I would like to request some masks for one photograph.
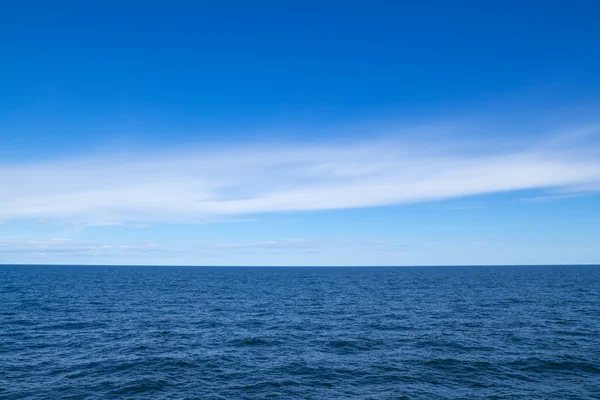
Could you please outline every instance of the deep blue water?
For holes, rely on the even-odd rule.
[[[59,399],[116,398],[192,399],[600,399],[600,267],[446,267],[380,268],[218,268],[150,267],[0,266],[0,399]]]

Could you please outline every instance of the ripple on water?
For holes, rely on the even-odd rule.
[[[419,268],[290,268],[222,268],[68,267],[0,266],[0,399],[104,398],[157,399],[244,399],[267,398],[328,399],[594,399],[600,392],[600,268],[585,267]]]

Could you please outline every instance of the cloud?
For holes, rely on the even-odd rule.
[[[258,249],[286,249],[305,248],[314,247],[315,244],[305,239],[283,239],[281,240],[269,240],[248,242],[228,243],[221,243],[211,246],[217,249],[247,249],[251,248]]]
[[[530,202],[547,202],[568,199],[576,197],[579,197],[583,195],[583,193],[572,193],[570,194],[555,194],[540,196],[530,197],[521,199],[521,201]]]
[[[152,240],[132,242],[118,242],[86,241],[63,238],[36,240],[9,238],[11,239],[0,239],[0,255],[25,257],[30,256],[47,258],[51,256],[66,257],[71,260],[83,257],[94,260],[115,259],[137,260],[141,257],[152,257],[143,259],[151,263],[164,262],[164,257],[183,256],[187,264],[196,265],[204,264],[206,258],[242,255],[322,254],[331,251],[341,251],[345,253],[352,249],[367,252],[389,252],[406,251],[408,246],[396,240],[342,241],[331,239],[306,239],[302,238],[236,242],[179,241],[173,242],[157,242]]]
[[[78,241],[62,238],[54,238],[47,240],[12,240],[0,239],[0,254],[31,254],[46,255],[50,254],[71,255],[105,255],[131,253],[135,254],[151,252],[168,251],[163,245],[152,241],[147,241],[128,244],[106,244],[90,242]]]
[[[169,223],[195,223],[218,220],[233,220],[263,213],[311,211],[371,207],[458,198],[475,195],[529,189],[570,190],[579,187],[600,187],[600,160],[594,138],[599,132],[598,126],[573,128],[574,138],[570,140],[540,139],[537,143],[500,140],[467,142],[459,127],[447,135],[445,140],[416,139],[408,140],[365,140],[352,143],[253,145],[232,147],[194,148],[177,151],[97,156],[40,163],[0,165],[0,220],[31,219],[86,225],[101,225]],[[583,137],[579,134],[583,129],[587,132]],[[448,137],[463,138],[454,141]]]

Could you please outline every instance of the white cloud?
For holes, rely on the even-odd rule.
[[[561,200],[568,199],[581,196],[585,194],[582,193],[573,193],[569,194],[555,194],[539,196],[525,198],[520,200],[522,201],[529,202],[545,202]]]
[[[171,152],[120,156],[109,155],[49,162],[0,166],[0,220],[26,219],[51,220],[79,224],[106,225],[127,223],[196,222],[218,219],[230,220],[251,214],[370,207],[438,200],[514,190],[544,188],[567,190],[579,187],[598,187],[600,180],[600,160],[589,133],[582,139],[564,140],[525,145],[475,141],[471,143],[446,141],[368,141],[331,145],[259,145],[205,149],[199,148]],[[574,128],[573,132],[581,132],[583,128]],[[455,137],[461,137],[461,132],[454,132]]]
[[[349,241],[341,242],[337,240],[325,239],[306,239],[302,238],[236,242],[217,242],[195,241],[159,242],[151,240],[132,242],[118,242],[86,241],[73,239],[59,238],[37,240],[9,238],[11,239],[0,239],[0,255],[7,256],[24,256],[33,255],[38,256],[81,257],[121,257],[137,257],[150,256],[154,257],[175,256],[188,256],[192,264],[202,264],[206,257],[257,254],[317,254],[323,251],[335,251],[341,249],[346,252],[350,249],[355,249],[371,252],[394,251],[404,251],[408,247],[400,242],[392,240],[360,241]]]
[[[244,248],[267,249],[287,249],[302,248],[313,247],[316,245],[305,239],[284,239],[280,240],[270,240],[246,242],[228,243],[221,243],[208,247],[212,247],[218,249],[237,249]]]
[[[125,252],[132,253],[142,253],[154,251],[169,251],[162,244],[151,241],[147,241],[125,244],[108,244],[80,241],[62,238],[53,238],[46,240],[30,240],[0,239],[0,254],[50,254],[73,255],[109,255],[113,253],[117,254]]]

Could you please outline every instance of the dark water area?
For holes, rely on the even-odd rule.
[[[319,268],[232,268],[77,266],[0,266],[0,399],[338,399],[600,399],[600,266],[506,267]]]

